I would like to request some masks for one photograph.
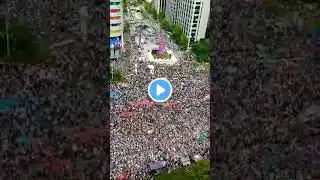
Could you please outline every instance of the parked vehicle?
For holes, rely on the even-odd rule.
[[[147,166],[149,166],[150,173],[155,173],[161,170],[163,170],[167,168],[167,163],[164,161],[160,161],[155,163],[151,163]]]

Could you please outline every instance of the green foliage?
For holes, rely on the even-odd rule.
[[[158,55],[157,53],[152,53],[154,59],[170,59],[170,55],[166,52],[162,55]]]
[[[196,56],[198,61],[204,62],[208,62],[209,60],[209,41],[207,40],[201,40],[197,42],[195,42],[192,46],[191,50]]]
[[[124,25],[124,33],[130,33],[130,23],[126,22]]]
[[[153,18],[157,20],[158,16],[157,11],[153,8],[151,13],[153,17]]]
[[[147,12],[151,14],[153,10],[153,7],[151,3],[144,2],[146,3],[144,3],[144,8],[146,11]]]
[[[183,33],[183,31],[181,27],[177,25],[171,25],[168,19],[163,12],[160,12],[159,15],[153,7],[151,3],[146,3],[145,2],[144,7],[147,13],[151,14],[156,21],[158,19],[160,23],[160,27],[165,30],[171,32],[172,32],[172,36],[176,43],[179,44],[185,51],[188,47],[188,38]]]
[[[128,12],[128,0],[123,0],[123,12],[126,12],[124,13]]]
[[[153,18],[157,20],[158,18],[158,14],[156,10],[152,5],[152,3],[145,2],[144,5],[145,10],[150,14],[154,17]]]
[[[182,34],[180,37],[179,41],[179,45],[183,48],[181,49],[187,50],[188,46],[188,37],[186,35]]]
[[[111,81],[114,82],[122,82],[126,79],[125,78],[120,70],[116,69],[111,69],[110,72]]]
[[[170,25],[169,20],[165,17],[162,19],[160,19],[160,24],[161,28],[166,30],[170,30]]]
[[[170,30],[170,24],[168,19],[165,15],[165,13],[161,12],[158,14],[158,18],[160,23],[160,27],[163,29],[168,30],[166,31]]]
[[[170,173],[166,172],[159,173],[155,178],[155,180],[209,180],[210,174],[210,161],[208,160],[200,160],[202,161],[197,161],[197,163],[189,167],[184,168],[180,168],[172,170]]]
[[[10,22],[8,30],[9,36],[10,57],[7,53],[7,40],[5,22],[4,20],[0,20],[0,24],[2,24],[0,27],[0,59],[3,59],[8,62],[18,63],[31,64],[36,64],[41,62],[45,60],[48,54],[48,47],[44,40],[40,40],[34,35],[26,27],[16,24]]]
[[[142,0],[137,0],[137,2],[139,5],[144,3],[146,1]]]
[[[180,45],[182,48],[182,49],[186,50],[188,47],[188,40],[187,36],[184,35],[183,32],[182,28],[177,25],[173,25],[172,28],[172,36],[176,43]]]
[[[177,25],[173,25],[172,28],[172,35],[174,39],[178,44],[180,39],[180,38],[182,34],[183,33],[182,28]]]
[[[134,6],[138,6],[139,5],[137,1],[134,1],[130,3],[132,4],[130,5]]]
[[[158,19],[161,20],[163,20],[165,17],[165,13],[161,12],[158,14]]]

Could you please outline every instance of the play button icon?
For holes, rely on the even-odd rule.
[[[160,95],[164,92],[165,92],[165,89],[163,88],[161,87],[163,86],[157,85],[156,93],[158,97]]]
[[[163,78],[157,78],[150,82],[150,83],[148,86],[148,94],[150,98],[154,101],[159,103],[167,101],[171,96],[172,94],[172,86],[170,82],[167,79]]]

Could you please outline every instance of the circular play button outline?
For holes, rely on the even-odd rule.
[[[157,78],[153,80],[149,83],[148,88],[148,94],[149,96],[154,102],[161,103],[166,101],[169,100],[172,95],[172,85],[168,79],[164,78]],[[153,84],[154,83],[157,81],[159,81],[160,80],[164,81],[168,84],[169,88],[169,95],[165,98],[161,100],[159,100],[155,98],[151,95],[151,87]],[[158,84],[157,86],[159,86]]]

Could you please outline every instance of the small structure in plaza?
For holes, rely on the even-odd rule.
[[[165,43],[163,38],[161,34],[160,35],[160,39],[159,48],[157,52],[158,55],[161,56],[165,54]]]
[[[149,166],[149,171],[150,169],[151,173],[154,172],[159,171],[166,168],[167,167],[167,163],[164,161],[160,161],[155,163],[151,163],[147,166]]]
[[[140,61],[145,61],[154,62],[160,64],[175,64],[177,61],[176,57],[174,56],[172,51],[169,50],[166,46],[165,39],[162,32],[161,34],[160,32],[160,37],[159,38],[155,37],[155,35],[154,30],[150,26],[146,25],[138,25],[136,29],[136,34],[135,34],[133,39],[134,43],[135,44],[138,51],[136,53],[138,56],[137,60]],[[152,67],[150,70],[151,74],[153,73]],[[154,43],[159,40],[159,44]]]
[[[157,49],[153,49],[151,53],[154,59],[161,59],[166,60],[166,59],[170,60],[171,56],[171,55],[166,52],[165,43],[164,39],[162,35],[162,33],[160,33],[160,37],[159,48]]]

